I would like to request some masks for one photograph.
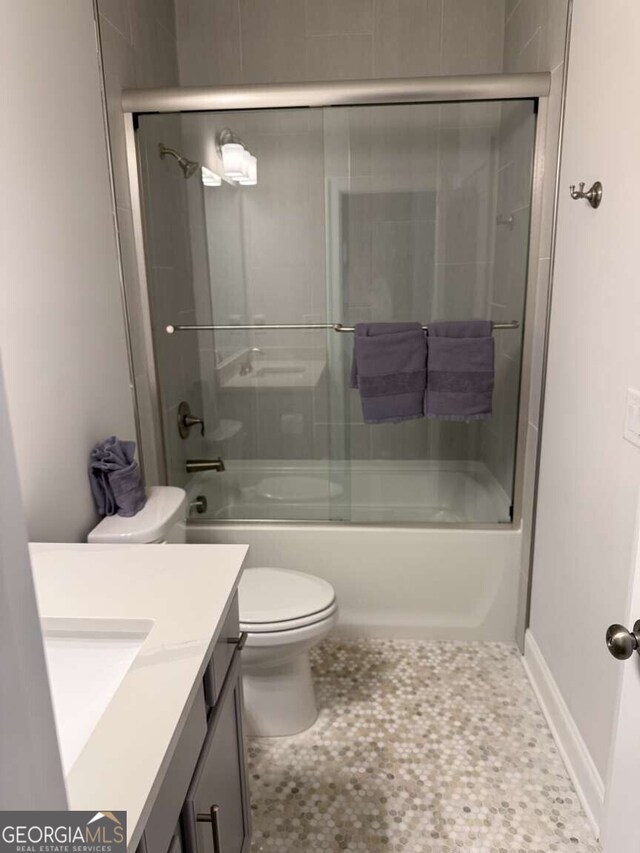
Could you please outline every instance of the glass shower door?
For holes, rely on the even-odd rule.
[[[358,523],[497,523],[511,520],[527,266],[535,112],[533,100],[503,102],[392,105],[151,115],[140,115],[138,137],[144,195],[149,294],[169,479],[208,503],[202,518],[221,521],[338,521]],[[363,421],[359,396],[349,385],[354,335],[332,330],[335,323],[351,326],[360,322],[467,320],[517,321],[518,328],[495,330],[496,370],[492,417],[484,421],[455,422],[425,419],[370,425]],[[222,131],[240,139],[257,159],[257,185],[244,185],[224,175],[220,144]],[[203,437],[194,429],[183,439],[177,430],[178,406],[184,400],[205,423]],[[161,142],[209,170],[204,183],[200,169],[186,173],[175,159],[158,157]],[[188,459],[224,460],[225,471],[186,472]],[[216,327],[165,334],[167,325]]]
[[[206,497],[207,510],[201,517],[224,521],[271,520],[302,521],[342,520],[349,505],[349,487],[345,473],[344,411],[347,389],[335,372],[337,335],[330,329],[288,328],[332,324],[335,319],[327,313],[325,270],[325,208],[323,110],[281,110],[165,116],[145,115],[140,118],[139,142],[146,166],[154,158],[168,121],[178,122],[180,137],[170,144],[222,179],[202,182],[200,172],[184,179],[175,161],[143,169],[147,222],[148,255],[151,259],[149,289],[159,373],[170,481],[187,487],[192,498]],[[244,186],[224,178],[219,149],[220,132],[226,128],[243,140],[258,160],[258,185]],[[165,286],[153,263],[155,248],[172,231],[186,235],[191,266]],[[177,405],[189,393],[193,413],[204,415],[205,434],[202,439],[194,429],[185,441],[174,436]],[[156,209],[162,207],[166,187],[157,171],[172,169],[171,178],[193,203],[170,205],[164,232],[155,227]],[[206,471],[185,476],[187,458],[224,459],[225,472]],[[168,338],[165,325],[216,325],[214,331],[178,331]]]
[[[490,319],[498,324],[516,320],[518,329],[495,330],[496,374],[492,417],[485,421],[458,422],[417,419],[401,423],[365,424],[357,393],[350,392],[344,411],[344,460],[338,447],[333,464],[350,484],[348,518],[354,522],[490,523],[511,521],[528,251],[535,114],[533,101],[508,102],[392,105],[324,108],[327,245],[327,296],[330,314],[349,326],[359,322],[417,321],[424,325],[437,320]],[[338,334],[333,373],[347,386],[353,338]]]

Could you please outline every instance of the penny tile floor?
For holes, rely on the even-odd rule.
[[[370,853],[503,853],[571,851],[594,853],[599,850],[524,672],[516,647],[496,643],[426,642],[375,640],[327,640],[312,655],[320,712],[314,727],[292,738],[256,738],[249,740],[249,767],[254,827],[253,853],[332,853],[346,850]]]

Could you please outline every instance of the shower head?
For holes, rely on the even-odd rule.
[[[183,170],[184,176],[186,180],[191,177],[199,170],[200,166],[199,162],[188,160],[180,164]]]
[[[161,143],[159,145],[160,158],[164,159],[166,155],[170,155],[176,159],[183,172],[185,179],[192,177],[200,167],[199,162],[189,160],[181,155],[175,149],[168,147]]]

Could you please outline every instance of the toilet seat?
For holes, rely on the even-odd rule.
[[[300,572],[276,568],[246,569],[239,582],[239,602],[240,628],[244,632],[245,644],[242,654],[242,665],[246,728],[250,734],[258,736],[290,736],[308,728],[318,717],[309,655],[313,648],[328,636],[338,621],[338,605],[333,587],[323,579]]]
[[[249,633],[276,633],[290,631],[300,628],[311,626],[330,618],[337,610],[337,603],[335,600],[332,605],[328,608],[315,614],[311,614],[297,619],[280,621],[256,623],[247,622],[240,620],[240,630]]]
[[[333,587],[323,579],[300,572],[277,568],[253,568],[245,570],[239,585],[240,629],[249,633],[262,633],[283,632],[317,624],[331,618],[338,608]]]

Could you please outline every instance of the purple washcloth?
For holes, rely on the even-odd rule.
[[[354,349],[350,385],[360,391],[364,423],[372,424],[403,421],[424,416],[424,399],[426,376],[426,342],[424,331],[419,323],[372,323],[355,325]]]
[[[428,329],[428,346],[426,412],[427,418],[454,421],[482,420],[490,418],[492,413],[492,396],[494,384],[494,345],[491,321],[470,321],[430,323]]]
[[[90,485],[99,515],[112,515],[117,514],[124,517],[131,517],[143,508],[146,502],[146,498],[138,466],[134,459],[135,449],[135,441],[121,441],[114,435],[106,440],[96,445],[91,452],[89,467]]]

